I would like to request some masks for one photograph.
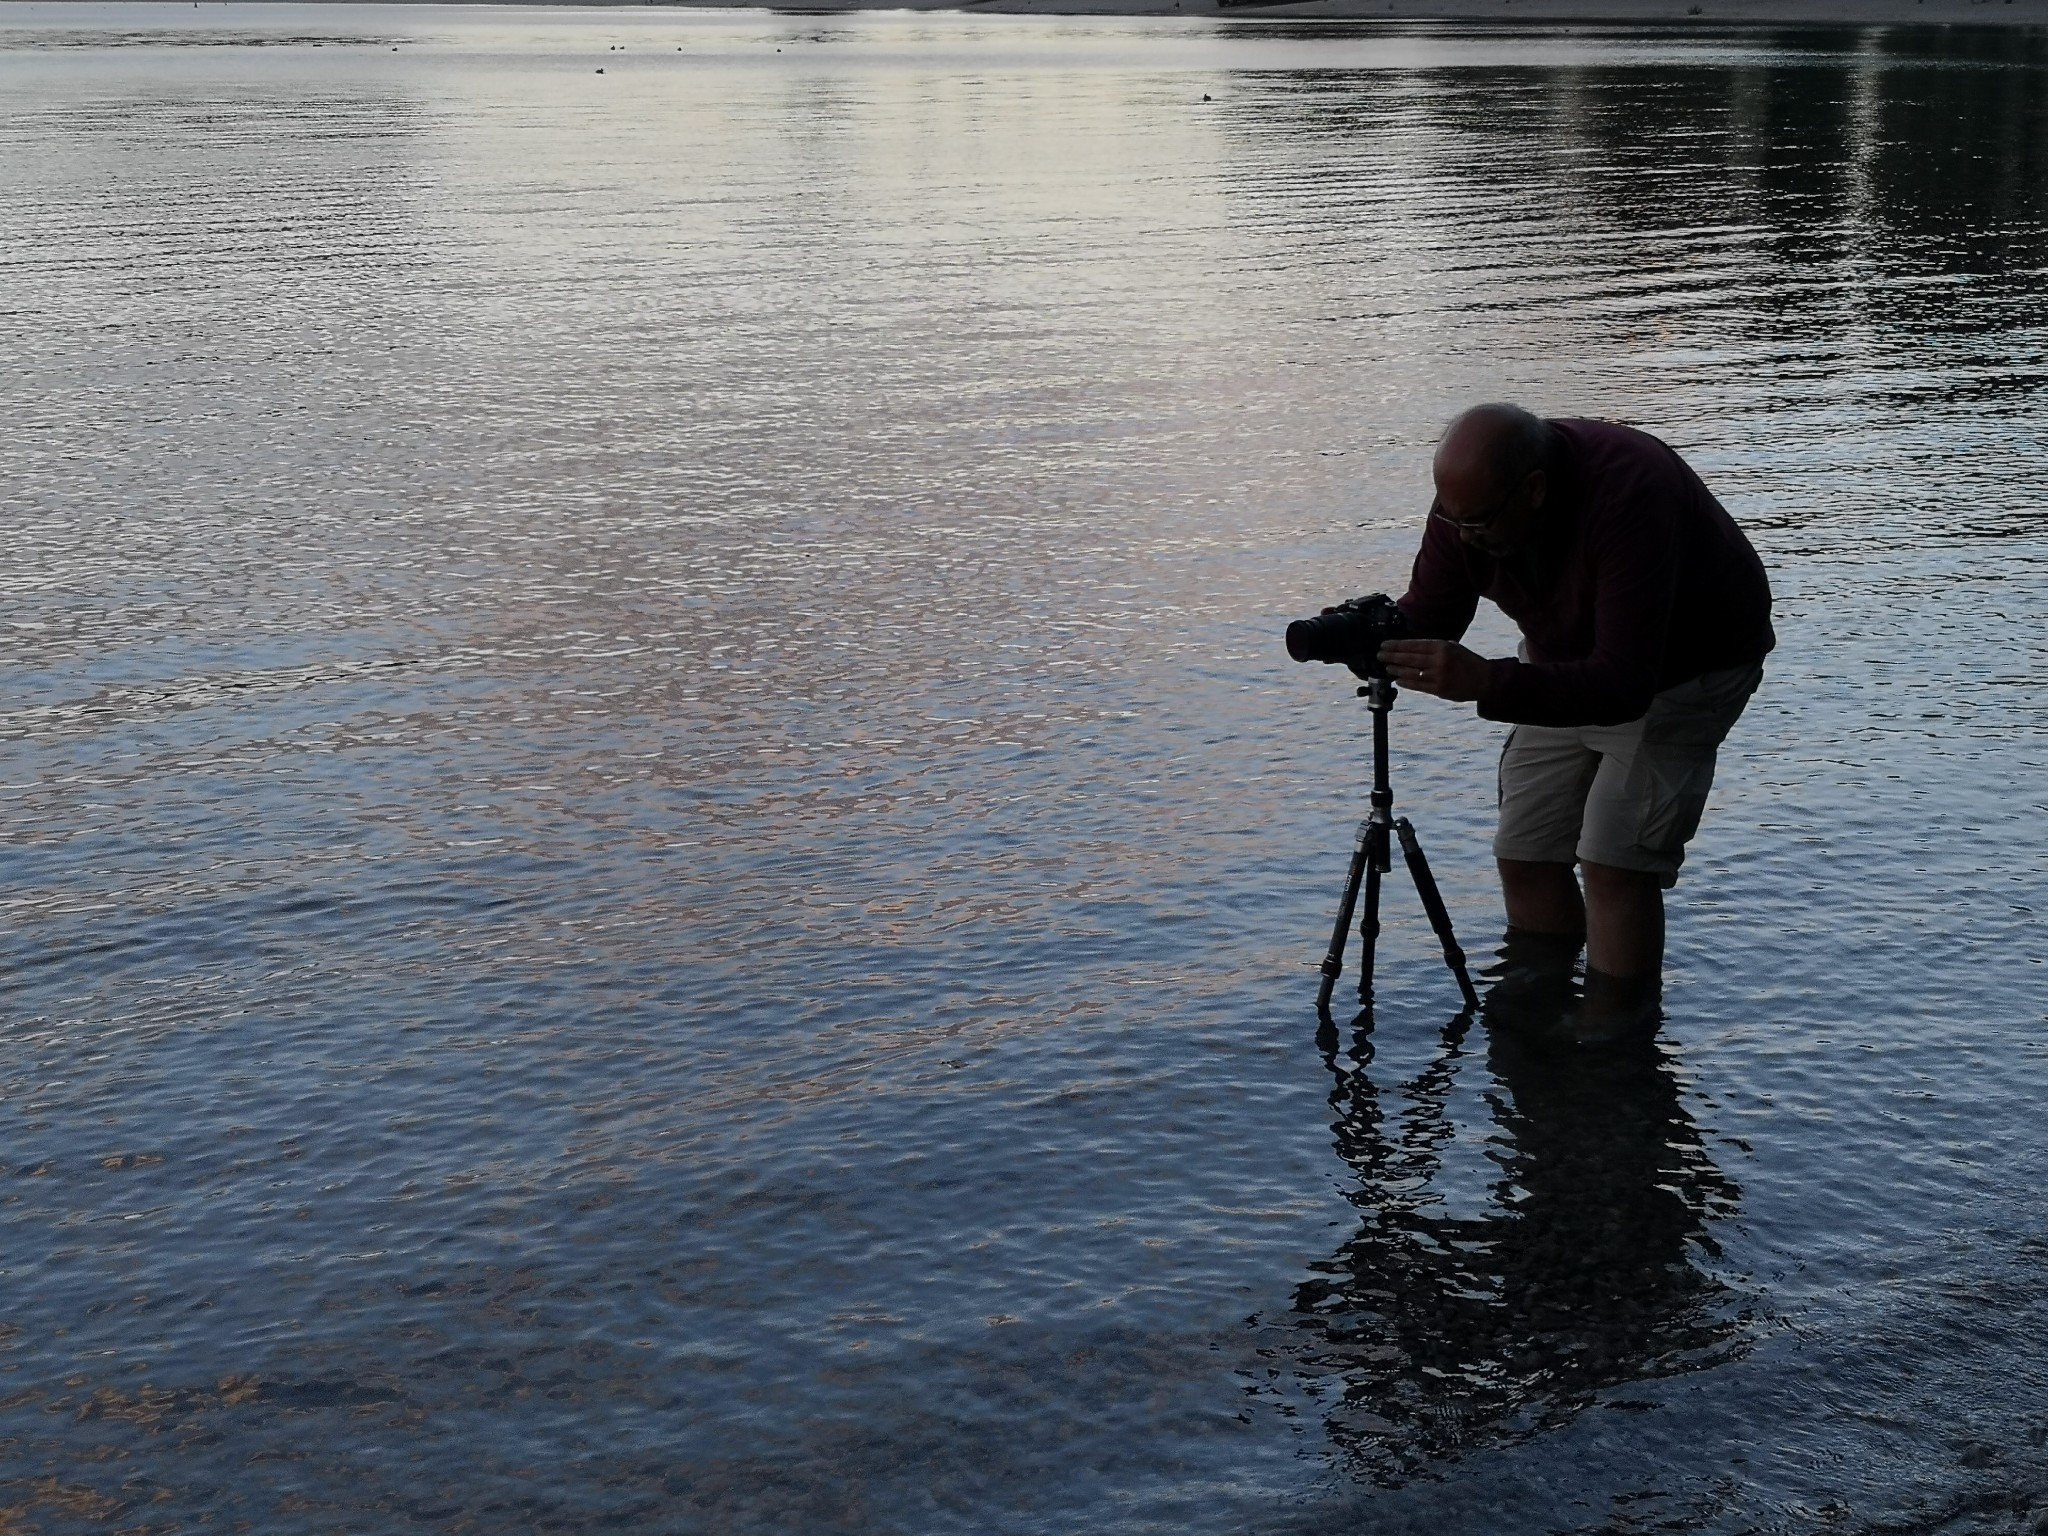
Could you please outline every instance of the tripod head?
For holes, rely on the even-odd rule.
[[[1391,678],[1386,676],[1373,676],[1356,690],[1357,697],[1368,699],[1368,708],[1374,712],[1383,715],[1390,710],[1399,692]]]

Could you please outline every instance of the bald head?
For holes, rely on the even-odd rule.
[[[1505,553],[1525,541],[1548,490],[1546,470],[1554,431],[1542,418],[1512,404],[1488,403],[1467,410],[1450,423],[1438,445],[1432,467],[1439,508],[1449,520],[1472,529],[1483,523],[1486,530],[1468,534],[1469,541],[1492,553]]]
[[[1543,468],[1551,443],[1551,428],[1539,417],[1515,405],[1491,402],[1474,407],[1457,416],[1446,429],[1436,452],[1433,469],[1441,482],[1447,470],[1460,480],[1478,480],[1477,488],[1497,498],[1513,489],[1533,470]]]

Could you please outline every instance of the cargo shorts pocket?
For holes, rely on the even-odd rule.
[[[1761,679],[1760,666],[1711,673],[1659,695],[1643,721],[1642,735],[1629,770],[1624,796],[1639,817],[1634,840],[1637,850],[1677,868],[1685,846],[1697,832],[1714,780],[1718,750]]]
[[[1684,848],[1697,831],[1712,787],[1716,764],[1716,746],[1668,749],[1646,741],[1639,751],[1630,773],[1626,798],[1640,809],[1634,844],[1641,853],[1675,866],[1682,860]]]

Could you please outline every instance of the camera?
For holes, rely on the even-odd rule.
[[[1284,635],[1288,653],[1296,662],[1319,661],[1328,664],[1344,664],[1360,677],[1385,677],[1387,671],[1377,656],[1383,641],[1405,638],[1412,634],[1405,617],[1393,599],[1382,593],[1372,593],[1323,610],[1319,616],[1290,623]]]

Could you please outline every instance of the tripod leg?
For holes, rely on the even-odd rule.
[[[1318,1012],[1327,1015],[1335,982],[1341,973],[1343,952],[1348,936],[1369,848],[1368,824],[1361,823],[1355,840],[1353,853],[1329,949],[1320,967],[1322,979],[1318,996]]]
[[[1479,999],[1467,970],[1466,958],[1455,938],[1449,915],[1412,825],[1403,817],[1395,825],[1407,864],[1433,929],[1442,945],[1445,961],[1456,979],[1467,1008],[1478,1009]]]
[[[1360,924],[1362,944],[1361,971],[1358,992],[1360,1003],[1371,1003],[1377,939],[1380,931],[1379,910],[1381,875],[1391,865],[1387,825],[1383,822],[1371,822],[1366,829],[1365,911]]]

